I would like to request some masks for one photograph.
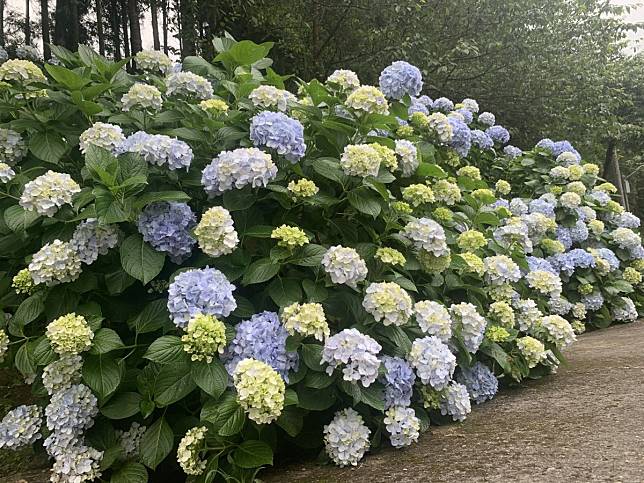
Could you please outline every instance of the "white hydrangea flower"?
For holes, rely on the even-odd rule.
[[[346,145],[340,160],[340,164],[346,175],[363,177],[372,176],[377,176],[380,166],[381,158],[378,152],[371,145],[365,144],[359,144],[355,145]]]
[[[77,354],[64,353],[58,360],[51,363],[44,368],[42,376],[43,384],[49,395],[65,390],[72,385],[80,382],[83,361],[81,356]]]
[[[485,277],[487,282],[494,285],[504,284],[510,282],[517,282],[521,277],[521,272],[519,267],[510,257],[503,255],[495,255],[497,256],[486,257],[484,261]]]
[[[10,340],[8,336],[5,331],[6,330],[0,329],[0,363],[3,362],[9,346]]]
[[[415,412],[412,408],[399,406],[395,406],[388,409],[383,420],[386,429],[390,436],[390,441],[393,447],[398,448],[408,446],[417,441],[420,433],[420,420],[416,417]]]
[[[633,301],[627,297],[621,297],[621,305],[615,305],[611,310],[614,320],[619,321],[631,321],[637,319],[638,313]]]
[[[324,255],[321,262],[324,269],[330,276],[333,283],[340,284],[346,284],[352,288],[356,288],[358,282],[365,280],[368,273],[366,264],[355,249],[338,245],[330,247]]]
[[[321,363],[329,363],[326,371],[330,376],[338,366],[344,365],[343,371],[343,380],[353,382],[360,381],[365,388],[369,386],[377,379],[380,362],[377,356],[382,348],[374,339],[362,333],[356,329],[345,329],[327,339],[322,354]]]
[[[437,257],[448,255],[450,251],[447,245],[445,233],[443,227],[433,220],[428,218],[420,218],[407,223],[403,230],[402,234],[411,241],[416,249],[422,249],[432,254]]]
[[[450,348],[438,338],[434,336],[428,336],[426,337],[414,340],[408,359],[409,363],[416,371],[423,384],[428,384],[437,390],[441,390],[447,386],[452,378],[456,365],[456,359],[449,349]]]
[[[447,343],[451,337],[452,333],[452,321],[449,313],[446,307],[438,302],[425,300],[417,302],[414,306],[414,310],[417,321],[422,331],[429,335],[435,336],[443,342]]]
[[[117,225],[100,225],[97,219],[89,218],[77,226],[69,243],[70,247],[75,251],[78,258],[85,264],[90,264],[97,260],[99,255],[106,255],[110,249],[114,248],[118,244],[119,238],[119,231]]]
[[[449,118],[443,113],[439,112],[436,112],[431,114],[428,118],[428,126],[431,130],[435,132],[438,137],[438,140],[443,143],[446,144],[451,142],[453,133],[453,128],[449,122]]]
[[[47,427],[53,432],[71,436],[80,436],[83,432],[94,424],[94,418],[98,413],[97,399],[88,387],[83,384],[77,384],[71,386],[63,391],[56,392],[51,397],[49,405],[45,409]]]
[[[253,90],[248,97],[255,107],[266,108],[276,108],[280,111],[287,112],[289,104],[297,102],[297,98],[291,93],[285,90],[269,85],[261,85]]]
[[[442,415],[451,415],[454,421],[463,421],[471,411],[471,406],[469,394],[465,385],[453,381],[444,391],[441,395],[440,404],[440,410]]]
[[[4,183],[8,183],[10,181],[14,178],[16,173],[14,171],[8,164],[1,162],[0,163],[0,182]]]
[[[94,334],[92,330],[83,316],[70,313],[60,317],[49,323],[46,329],[46,335],[49,340],[54,351],[62,356],[78,354],[87,350],[91,347]]]
[[[356,73],[350,70],[339,69],[334,71],[327,79],[326,82],[336,84],[343,89],[348,91],[352,91],[360,87],[360,82],[358,77]]]
[[[42,423],[42,411],[37,405],[21,405],[10,411],[6,414],[0,423],[0,448],[6,448],[11,450],[15,450],[21,447],[29,445],[42,437],[40,430]]]
[[[265,363],[254,359],[243,359],[237,365],[233,374],[233,380],[240,406],[247,412],[249,418],[259,424],[267,424],[277,419],[281,414],[284,404],[285,385],[284,381],[277,371]]]
[[[207,465],[207,461],[201,458],[200,452],[205,449],[205,437],[208,430],[205,426],[201,426],[192,428],[188,430],[180,442],[177,451],[177,460],[184,472],[188,475],[192,475],[197,476],[203,473]]]
[[[202,172],[202,183],[207,194],[212,197],[234,188],[240,189],[247,185],[254,187],[264,187],[277,176],[277,168],[269,154],[257,148],[239,148],[232,151],[222,151]]]
[[[0,66],[0,81],[16,81],[26,85],[35,82],[46,82],[46,78],[39,67],[29,60],[17,59],[9,59]]]
[[[409,319],[413,313],[412,306],[413,301],[407,292],[397,284],[392,282],[384,282],[382,283],[373,283],[368,286],[362,304],[366,311],[372,315],[376,321],[382,321],[385,326],[393,324],[399,326],[405,324]]]
[[[21,197],[19,203],[25,210],[35,211],[39,214],[51,217],[57,212],[59,208],[66,204],[71,204],[73,196],[81,191],[80,187],[67,173],[59,173],[49,170],[44,174],[29,182],[25,186]]]
[[[369,437],[371,433],[369,429],[365,424],[361,416],[353,408],[347,408],[336,413],[333,420],[329,424],[324,426],[324,435],[325,449],[327,454],[335,464],[341,467],[349,465],[356,466],[370,446]]]
[[[153,72],[159,71],[163,74],[170,72],[173,66],[172,60],[163,52],[155,50],[144,50],[137,53],[135,57],[136,65],[144,71],[155,73]]]
[[[517,347],[527,361],[529,368],[532,368],[547,358],[547,353],[542,342],[530,336],[526,336],[517,339]]]
[[[90,146],[94,146],[108,150],[115,153],[125,139],[125,137],[120,126],[101,122],[96,122],[81,134],[79,140],[79,146],[82,153],[84,154]]]
[[[330,335],[330,331],[322,305],[318,303],[306,303],[304,304],[294,303],[284,308],[281,316],[284,326],[290,335],[297,333],[306,336],[313,336],[318,340],[323,341]]]
[[[467,109],[468,110],[473,113],[478,113],[479,111],[479,106],[477,101],[473,99],[469,98],[465,98],[461,103],[463,108]]]
[[[464,346],[471,353],[476,353],[484,337],[485,331],[487,324],[487,320],[479,314],[476,308],[472,303],[462,303],[451,305],[450,310],[454,324],[460,331]]]
[[[369,113],[385,114],[389,114],[389,105],[383,93],[378,88],[371,86],[362,86],[355,89],[348,97],[346,101],[346,106]]]
[[[397,139],[395,142],[395,151],[399,158],[399,163],[398,165],[402,172],[402,176],[407,177],[413,175],[420,163],[415,145],[410,141],[403,139]]]
[[[116,432],[119,442],[124,454],[125,459],[133,459],[139,456],[141,440],[148,427],[140,425],[138,422],[133,422],[131,425],[129,430],[125,431],[117,430]]]
[[[123,104],[122,110],[126,112],[135,107],[157,111],[161,109],[163,103],[160,91],[155,86],[139,83],[135,83],[129,90],[127,93],[122,96],[121,100],[122,106]]]
[[[74,281],[78,278],[81,272],[81,262],[76,253],[69,243],[58,240],[54,241],[42,247],[37,253],[33,255],[32,260],[28,267],[32,279],[35,284],[45,283],[48,286],[52,286],[62,283]]]
[[[487,112],[483,112],[479,114],[478,119],[479,122],[487,126],[491,126],[495,125],[496,121],[495,116],[493,113]]]
[[[561,294],[563,288],[561,279],[556,275],[548,271],[542,270],[535,270],[528,273],[525,277],[526,281],[530,287],[536,290],[540,293],[557,299]]]
[[[100,479],[101,473],[100,464],[103,457],[103,452],[81,444],[76,444],[66,448],[66,450],[57,456],[52,467],[52,473],[50,481],[53,483],[66,483],[70,482],[79,483],[96,481]]]
[[[532,331],[538,324],[543,315],[540,310],[539,310],[535,301],[531,299],[522,299],[515,302],[516,311],[515,316],[517,322],[520,330],[524,332]]]
[[[187,97],[195,97],[199,100],[206,100],[213,97],[213,88],[210,82],[203,77],[191,72],[181,72],[171,73],[166,79],[167,95],[183,95]]]
[[[546,337],[559,348],[564,348],[571,344],[576,340],[576,336],[572,327],[568,321],[559,315],[549,315],[541,318],[539,325],[541,329],[545,330]]]
[[[232,253],[239,243],[238,235],[234,227],[233,221],[228,210],[218,205],[207,210],[203,215],[199,223],[195,229],[195,233],[200,247],[204,253],[213,257],[217,257]]]
[[[580,206],[581,202],[581,198],[577,193],[571,192],[564,192],[559,198],[559,202],[561,206],[570,209],[574,209]]]
[[[27,152],[27,147],[26,143],[20,134],[14,130],[8,129],[0,128],[0,163],[4,163],[10,166],[13,166],[23,158]]]

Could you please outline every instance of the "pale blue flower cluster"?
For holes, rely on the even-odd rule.
[[[455,112],[459,114],[463,117],[463,121],[468,125],[472,123],[473,121],[473,112],[468,109],[464,108],[460,108],[453,112]]]
[[[476,308],[473,304],[463,302],[458,304],[453,304],[450,308],[450,312],[455,327],[460,333],[465,348],[471,353],[476,353],[483,340],[487,323],[486,319],[479,314]]]
[[[157,134],[149,134],[143,131],[139,131],[129,136],[118,148],[118,153],[135,153],[141,155],[149,164],[161,166],[167,165],[170,170],[185,169],[189,168],[193,159],[193,153],[189,145],[183,141],[165,135]]]
[[[611,268],[611,271],[616,270],[620,267],[620,261],[614,252],[608,248],[604,247],[598,249],[598,252],[602,258],[608,262]]]
[[[497,285],[512,282],[517,282],[521,277],[521,272],[519,267],[510,257],[503,255],[498,255],[496,256],[487,257],[484,259],[485,277],[488,283]]]
[[[555,213],[556,201],[552,203],[549,199],[542,197],[535,199],[530,201],[529,206],[529,213],[540,213],[550,218],[555,218]]]
[[[286,340],[289,334],[280,321],[277,313],[267,311],[253,315],[250,319],[240,322],[236,327],[236,335],[225,350],[223,357],[227,371],[232,376],[239,362],[244,359],[251,358],[266,363],[278,372],[288,384],[288,370],[297,370],[299,360],[297,352],[286,352]]]
[[[480,362],[476,362],[471,368],[462,368],[456,377],[457,381],[466,387],[470,397],[476,404],[480,404],[494,397],[498,390],[498,380],[492,371],[485,365]]]
[[[476,129],[471,131],[472,143],[475,146],[483,150],[488,150],[494,148],[494,141],[484,132],[478,129]]]
[[[624,228],[635,229],[640,227],[640,219],[635,215],[627,211],[626,211],[612,218],[611,222],[615,224],[616,226]]]
[[[553,267],[569,276],[574,273],[575,269],[582,268],[594,268],[596,264],[594,257],[586,250],[575,248],[565,253],[554,255],[548,258],[548,259]]]
[[[99,255],[106,255],[110,249],[117,245],[119,237],[119,231],[117,225],[100,225],[97,219],[89,218],[78,225],[75,230],[70,241],[70,246],[76,253],[81,262],[87,264],[91,264],[96,261]]]
[[[181,202],[156,202],[147,206],[140,215],[137,221],[137,227],[143,238],[147,242],[156,250],[168,254],[173,262],[179,264],[189,257],[196,242],[191,233],[192,228],[196,225],[196,217],[189,205]]]
[[[264,146],[275,150],[278,154],[282,155],[288,160],[294,163],[303,157],[306,151],[306,145],[304,141],[304,135],[302,123],[280,112],[264,111],[254,116],[251,121],[250,130],[250,138],[254,145],[258,147]]]
[[[430,218],[421,218],[410,221],[404,228],[402,233],[404,237],[411,241],[415,248],[424,250],[438,257],[449,254],[449,249],[447,245],[445,232],[442,226]]]
[[[520,198],[514,198],[510,201],[509,208],[513,215],[517,216],[526,214],[529,212],[529,208],[527,204]]]
[[[610,195],[604,191],[594,190],[590,192],[589,197],[595,201],[595,202],[601,206],[605,206],[611,199]]]
[[[570,235],[571,239],[573,243],[579,243],[584,241],[588,239],[589,233],[587,226],[582,220],[578,220],[573,227],[568,228]]]
[[[452,129],[452,138],[449,145],[462,157],[466,157],[468,154],[471,147],[472,138],[471,131],[465,122],[453,117],[449,117],[448,121]]]
[[[342,371],[344,380],[354,382],[360,381],[365,388],[369,386],[377,379],[380,362],[377,356],[382,348],[374,339],[362,333],[356,329],[345,329],[326,340],[322,354],[322,363],[328,363],[326,371],[330,376],[336,368],[344,365]]]
[[[548,300],[548,306],[551,312],[558,315],[564,315],[570,312],[573,306],[568,300],[563,297],[555,297]]]
[[[413,389],[416,376],[407,361],[399,357],[383,356],[382,363],[385,369],[385,373],[378,378],[385,386],[385,391],[384,395],[385,401],[385,408],[396,406],[410,406]]]
[[[76,436],[80,436],[83,432],[94,424],[94,418],[98,413],[98,403],[96,398],[88,387],[83,384],[75,384],[62,391],[54,393],[51,397],[49,405],[45,409],[45,413],[47,420],[47,427],[52,431],[58,433]]]
[[[417,96],[422,89],[423,84],[421,71],[418,68],[404,61],[395,61],[381,72],[379,79],[380,89],[386,97],[394,99],[400,99],[407,94],[411,96]]]
[[[496,143],[502,144],[506,144],[510,139],[510,135],[507,129],[499,125],[495,125],[490,127],[485,130],[486,134]]]
[[[454,421],[463,421],[471,411],[470,397],[467,389],[465,385],[453,381],[443,392],[440,402],[440,410],[442,415],[450,415]]]
[[[570,231],[568,228],[562,226],[558,226],[555,232],[557,240],[563,244],[565,249],[568,250],[572,247],[572,239]]]
[[[452,378],[456,365],[456,358],[450,351],[448,346],[435,336],[428,336],[414,340],[408,359],[411,365],[415,370],[422,383],[431,385],[435,390],[442,390],[448,385]]]
[[[633,300],[627,297],[620,297],[621,301],[621,305],[615,305],[612,309],[612,315],[614,320],[621,321],[632,321],[638,318],[638,312],[634,304]]]
[[[526,260],[528,264],[528,270],[529,272],[541,270],[542,271],[546,271],[555,274],[560,273],[552,265],[549,261],[543,258],[531,256],[527,256]]]
[[[492,126],[496,123],[496,119],[494,114],[489,112],[483,112],[479,114],[477,119],[479,123],[480,123],[487,126]]]
[[[434,101],[432,107],[435,111],[448,112],[453,111],[454,107],[454,103],[449,99],[444,97],[440,97]]]
[[[333,419],[329,424],[324,426],[324,435],[325,451],[334,463],[341,467],[349,465],[356,466],[370,446],[369,436],[371,432],[364,422],[363,418],[353,408],[347,408],[337,412]]]
[[[595,311],[600,310],[604,303],[604,298],[600,291],[595,291],[590,294],[582,296],[581,300],[584,305],[588,311]]]
[[[212,315],[216,317],[226,317],[238,307],[232,293],[236,287],[227,280],[223,273],[213,268],[202,268],[185,271],[179,274],[169,286],[167,307],[175,325],[182,328],[186,326],[191,318],[197,314]]]
[[[42,423],[42,411],[37,405],[21,405],[8,412],[4,417],[0,423],[0,448],[5,448],[14,450],[33,443],[38,439],[42,437],[40,430]]]
[[[14,130],[8,129],[0,128],[0,162],[4,163],[10,166],[13,166],[21,160],[27,152],[27,145],[20,134]]]
[[[557,157],[563,153],[566,152],[572,153],[576,159],[578,164],[581,159],[581,155],[578,152],[572,145],[569,141],[565,140],[561,140],[563,141],[558,141],[553,143],[552,148],[552,153],[554,157]]]
[[[270,155],[257,148],[241,148],[231,151],[223,151],[203,170],[201,182],[207,194],[212,197],[234,188],[240,189],[248,185],[255,187],[266,186],[277,174],[277,168],[273,162]]]
[[[408,446],[417,441],[420,433],[420,421],[416,415],[414,409],[407,407],[397,407],[390,408],[386,411],[383,421],[385,428],[389,434],[390,440],[393,447],[398,448]]]

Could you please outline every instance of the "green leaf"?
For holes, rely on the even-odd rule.
[[[14,361],[15,367],[20,371],[23,376],[28,376],[36,373],[36,364],[34,358],[34,350],[35,344],[27,342],[22,344],[16,353]]]
[[[290,436],[293,437],[297,436],[303,428],[305,411],[295,407],[285,407],[282,412],[276,423],[281,428]]]
[[[173,447],[174,439],[173,431],[163,416],[150,426],[141,439],[140,448],[140,456],[143,463],[149,468],[154,470],[170,453]]]
[[[265,42],[261,44],[257,44],[249,40],[244,40],[234,44],[226,51],[219,54],[215,59],[216,61],[229,59],[242,66],[250,65],[264,58],[268,53],[274,44],[273,42]]]
[[[225,192],[223,196],[223,206],[231,212],[236,211],[246,210],[254,204],[255,200],[255,195],[251,191],[243,190],[231,190]]]
[[[201,57],[195,56],[186,56],[182,62],[182,67],[184,71],[189,71],[205,77],[212,77],[220,79],[226,75],[219,69]]]
[[[252,263],[247,269],[242,280],[242,285],[247,285],[265,282],[275,276],[280,271],[280,265],[274,263],[268,258],[262,258]]]
[[[57,354],[54,352],[49,341],[47,337],[43,336],[38,339],[36,344],[34,348],[33,354],[34,362],[39,366],[44,366],[49,364],[54,361],[58,358]]]
[[[435,164],[426,163],[422,162],[419,166],[416,172],[416,176],[427,177],[433,177],[437,178],[442,179],[447,177],[447,173],[439,166]]]
[[[327,409],[333,405],[336,399],[335,390],[332,386],[324,389],[320,389],[298,388],[298,399],[299,397],[298,407],[313,411],[322,411]]]
[[[137,280],[120,268],[116,271],[111,273],[105,274],[105,282],[109,295],[116,295],[120,294],[133,284]]]
[[[29,149],[35,156],[44,161],[49,163],[56,164],[58,163],[67,150],[65,142],[59,134],[52,131],[47,131],[34,134],[29,139]]]
[[[235,450],[232,455],[233,460],[236,465],[242,468],[255,468],[273,464],[273,452],[270,446],[265,442],[257,440],[245,440]]]
[[[110,481],[110,483],[146,483],[148,480],[148,474],[146,468],[140,463],[129,461],[112,474]]]
[[[228,381],[228,374],[222,363],[218,359],[214,359],[209,364],[204,361],[191,364],[191,371],[192,377],[195,383],[208,394],[215,398],[219,398],[223,394],[227,387]]]
[[[44,312],[45,308],[44,299],[47,294],[46,292],[36,292],[36,293],[25,299],[18,307],[12,319],[12,321],[22,327],[34,321]]]
[[[127,418],[135,415],[139,412],[139,408],[142,398],[140,394],[135,392],[125,392],[116,395],[107,402],[100,410],[102,414],[110,419],[118,420]]]
[[[327,299],[328,295],[328,291],[321,285],[317,284],[311,280],[306,279],[302,281],[302,286],[307,297],[309,302],[313,303],[317,303],[322,302]]]
[[[262,238],[270,238],[273,230],[274,230],[274,226],[264,225],[256,225],[246,229],[242,234],[247,237]]]
[[[152,192],[146,193],[139,197],[134,204],[134,208],[138,210],[142,209],[149,204],[160,201],[189,201],[191,197],[182,191],[161,191],[159,192]]]
[[[375,383],[366,388],[359,385],[360,393],[360,400],[364,403],[374,408],[379,411],[384,411],[384,400],[383,387]]]
[[[313,168],[318,174],[343,186],[347,184],[349,178],[342,170],[338,161],[331,158],[320,158],[312,162]]]
[[[117,388],[121,379],[121,371],[118,365],[114,359],[108,356],[99,355],[97,356],[88,356],[85,361],[83,366],[82,373],[83,379],[92,390],[102,399],[114,392]]]
[[[167,301],[165,298],[155,300],[149,303],[137,317],[132,322],[130,326],[134,328],[138,334],[151,332],[157,330],[170,323],[169,314],[167,308]]]
[[[325,371],[321,363],[323,346],[316,344],[302,344],[302,356],[307,367],[315,371],[320,372]]]
[[[154,390],[154,398],[158,406],[163,407],[171,404],[182,399],[193,391],[197,387],[191,376],[190,367],[187,363],[176,363],[162,366],[156,380],[156,384]]]
[[[268,287],[268,293],[275,303],[280,307],[284,307],[295,302],[299,302],[302,298],[302,293],[299,282],[297,280],[278,277],[271,282]]]
[[[88,78],[84,78],[73,71],[61,66],[49,64],[45,64],[44,66],[48,73],[59,83],[63,85],[73,92],[80,89],[92,81]]]
[[[124,240],[120,248],[120,253],[121,263],[125,271],[133,277],[146,284],[155,278],[160,272],[163,267],[165,259],[165,255],[152,249],[148,244],[144,242],[142,237],[137,234],[133,234]]]
[[[7,226],[14,232],[25,230],[35,223],[41,216],[36,211],[26,210],[19,205],[13,205],[6,209],[4,213],[4,220]]]
[[[154,362],[161,364],[168,364],[180,362],[185,362],[188,360],[187,353],[184,351],[182,342],[180,337],[168,335],[156,339],[148,348],[143,357]]]
[[[234,395],[230,393],[230,396],[221,402],[218,408],[214,421],[215,426],[219,428],[217,433],[221,436],[232,436],[239,433],[243,428],[246,418],[245,412],[239,405]]]
[[[308,244],[303,247],[301,251],[290,263],[297,265],[302,266],[316,267],[320,265],[323,257],[327,250],[326,248],[320,245],[314,244]]]
[[[113,350],[118,349],[125,346],[119,336],[114,330],[107,328],[102,328],[97,331],[93,340],[92,341],[92,346],[89,351],[89,353],[95,355],[107,353]]]
[[[358,211],[376,218],[381,213],[381,206],[377,198],[369,188],[361,187],[348,193],[347,197],[350,204]]]
[[[510,374],[512,373],[512,366],[508,355],[499,344],[486,341],[480,346],[480,351],[496,360],[499,365],[504,371],[505,373]]]

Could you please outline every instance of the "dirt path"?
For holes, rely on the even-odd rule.
[[[266,482],[351,482],[528,482],[576,482],[599,481],[644,482],[644,320],[634,324],[618,326],[584,335],[566,354],[570,364],[560,369],[559,374],[536,381],[529,381],[520,389],[503,391],[492,401],[477,407],[464,423],[438,427],[421,437],[419,443],[405,450],[387,450],[367,457],[358,468],[340,469],[329,466],[299,465],[266,475]]]

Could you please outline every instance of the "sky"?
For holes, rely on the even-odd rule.
[[[644,0],[611,0],[614,5],[629,5],[633,7],[632,11],[627,15],[625,15],[625,19],[630,22],[642,23],[644,26]],[[144,49],[151,49],[153,45],[151,23],[149,12],[145,12],[144,18],[142,22],[142,39]],[[629,50],[636,52],[644,50],[644,28],[640,28],[637,32],[633,32],[629,34]],[[8,0],[8,7],[18,11],[24,12],[25,2],[22,0]],[[30,0],[32,14],[39,14],[39,0]],[[178,47],[178,43],[176,39],[170,36],[169,44]],[[38,47],[42,50],[42,45]]]

